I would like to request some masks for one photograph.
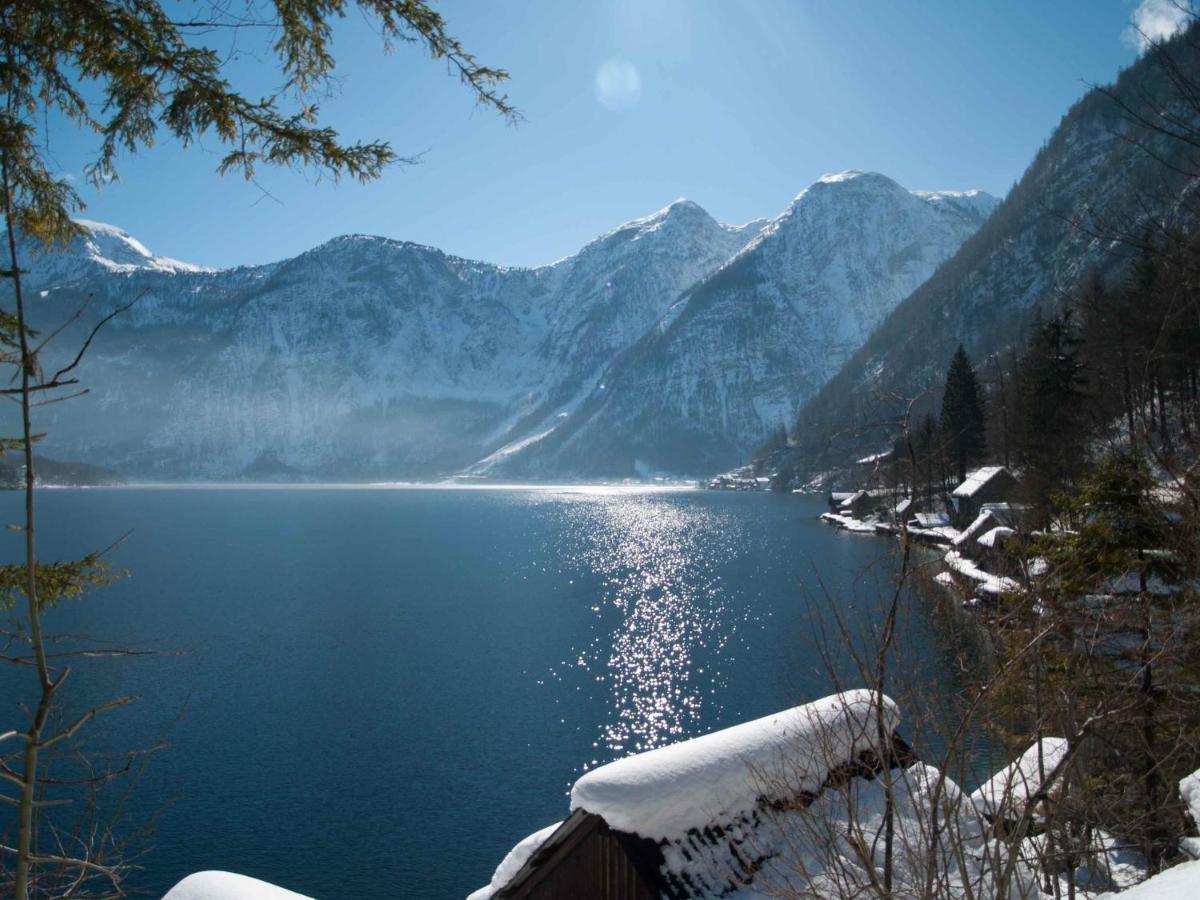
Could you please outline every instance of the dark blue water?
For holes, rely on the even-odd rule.
[[[157,895],[188,872],[215,867],[250,874],[319,898],[456,897],[485,883],[508,848],[525,835],[566,815],[568,786],[586,766],[774,711],[831,692],[813,614],[827,624],[831,604],[855,628],[873,626],[887,583],[889,543],[831,531],[815,521],[820,503],[794,496],[598,490],[241,489],[62,490],[40,492],[43,556],[77,556],[133,529],[112,556],[130,577],[50,613],[48,627],[186,655],[81,662],[65,700],[74,707],[128,692],[143,699],[97,726],[96,746],[129,747],[165,742],[138,781],[128,807],[131,825],[154,818],[153,838],[134,885]],[[31,673],[2,671],[2,729],[21,724],[13,700],[31,696]],[[20,534],[8,531],[1,548],[9,561],[18,558]],[[6,521],[18,519],[18,496],[3,498]]]

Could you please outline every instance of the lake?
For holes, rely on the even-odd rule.
[[[83,661],[66,697],[73,707],[133,691],[142,702],[109,715],[96,733],[97,746],[127,748],[165,742],[138,781],[129,806],[131,823],[154,819],[153,838],[133,885],[157,895],[188,872],[215,867],[250,874],[320,898],[458,898],[486,882],[504,854],[522,837],[567,815],[569,786],[585,767],[756,717],[831,693],[818,627],[836,608],[851,630],[874,627],[887,582],[891,542],[835,532],[816,521],[823,502],[798,496],[620,488],[448,489],[205,487],[41,490],[40,537],[43,558],[77,556],[133,531],[111,556],[130,576],[86,599],[64,604],[48,615],[48,628],[183,654]],[[13,698],[33,696],[31,671],[0,672],[6,697],[0,729],[21,725]],[[921,616],[905,636],[924,658],[937,656]],[[8,521],[19,520],[19,496],[9,492],[1,500]],[[20,534],[6,531],[5,559],[19,559]],[[834,662],[853,681],[848,661]]]

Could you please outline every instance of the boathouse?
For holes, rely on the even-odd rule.
[[[977,469],[968,474],[967,478],[953,490],[951,497],[954,510],[954,525],[961,529],[971,524],[979,515],[984,504],[1008,503],[1015,500],[1020,486],[1015,477],[1004,466],[991,466]]]
[[[879,747],[878,696],[867,691],[852,691],[723,730],[619,760],[588,772],[577,781],[571,793],[571,814],[565,821],[527,837],[502,861],[489,885],[472,894],[470,900],[546,900],[569,897],[579,900],[656,900],[660,898],[718,898],[763,880],[764,869],[781,853],[780,816],[801,815],[823,796],[826,803],[854,778],[872,782],[882,770],[911,766],[916,757],[894,731],[900,719],[894,703],[884,697],[882,711],[886,747]]]

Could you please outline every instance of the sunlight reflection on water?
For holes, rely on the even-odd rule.
[[[656,747],[691,734],[722,683],[724,667],[734,659],[727,651],[738,636],[738,625],[749,618],[740,593],[724,583],[715,570],[744,544],[743,525],[736,517],[686,502],[682,497],[644,493],[598,493],[555,497],[555,504],[564,524],[561,550],[567,570],[577,569],[597,579],[601,590],[589,601],[596,618],[592,640],[562,662],[562,668],[585,676],[591,690],[604,693],[609,715],[599,724],[595,744],[600,756],[620,756]]]

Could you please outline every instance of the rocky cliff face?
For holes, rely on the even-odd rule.
[[[156,256],[124,231],[97,223],[67,252],[44,255],[26,247],[27,285],[43,328],[93,297],[84,319],[51,350],[65,355],[73,339],[114,305],[138,298],[97,340],[81,373],[91,394],[42,413],[46,453],[103,464],[142,478],[226,478],[268,472],[286,478],[412,478],[455,473],[567,475],[632,474],[638,466],[700,474],[747,448],[821,383],[882,315],[975,229],[994,201],[980,194],[912,194],[881,176],[852,173],[821,180],[774,221],[727,227],[684,199],[617,229],[555,264],[529,270],[458,259],[428,247],[376,237],[345,236],[278,264],[212,271]],[[690,420],[697,423],[694,448],[678,440]],[[602,434],[611,448],[629,448],[603,466]]]

